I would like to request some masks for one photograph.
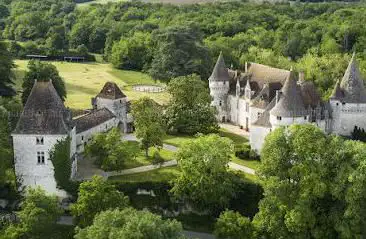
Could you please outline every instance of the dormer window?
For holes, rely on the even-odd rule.
[[[277,116],[277,120],[280,120],[278,121],[282,120],[282,117],[281,116]]]
[[[222,101],[219,101],[219,106],[222,106]]]
[[[39,145],[44,145],[44,137],[36,137],[36,144]]]
[[[37,163],[40,164],[45,164],[45,153],[43,152],[37,152]]]

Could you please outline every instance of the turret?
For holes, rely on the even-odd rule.
[[[209,82],[210,94],[212,97],[212,101],[211,105],[217,109],[217,116],[218,120],[224,122],[228,120],[227,105],[227,100],[229,89],[229,78],[228,69],[226,68],[223,56],[221,52],[210,77],[209,78]]]
[[[273,127],[284,126],[292,124],[302,124],[308,122],[309,116],[309,111],[305,108],[303,100],[301,94],[300,87],[297,85],[295,73],[291,70],[282,88],[280,93],[277,93],[276,98],[276,104],[270,112],[270,121]]]

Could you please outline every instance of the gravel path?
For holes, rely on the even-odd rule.
[[[106,176],[106,177],[122,175],[125,175],[138,173],[150,171],[155,169],[173,166],[177,165],[177,161],[175,160],[170,160],[172,161],[168,161],[161,164],[154,165],[150,165],[133,168],[124,170],[117,171],[105,172]]]

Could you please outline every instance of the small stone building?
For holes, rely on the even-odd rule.
[[[128,114],[129,106],[128,99],[115,83],[107,82],[101,91],[93,101],[93,109],[87,113],[74,119],[70,111],[66,109],[61,99],[57,93],[51,81],[43,82],[39,82],[35,81],[34,85],[28,98],[15,130],[12,134],[13,139],[15,171],[17,177],[22,187],[33,186],[39,185],[49,193],[53,193],[61,197],[67,197],[66,192],[57,188],[56,182],[54,176],[54,168],[49,156],[50,152],[58,141],[70,137],[71,141],[70,148],[70,160],[72,160],[72,177],[76,174],[77,168],[78,153],[83,152],[85,145],[95,134],[105,132],[114,127],[121,126],[124,132],[129,132],[132,128],[132,117]]]

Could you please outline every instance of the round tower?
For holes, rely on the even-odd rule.
[[[227,101],[229,89],[229,77],[228,70],[225,65],[224,59],[221,52],[213,71],[209,78],[209,82],[210,94],[212,96],[212,100],[211,105],[217,109],[217,119],[222,122],[226,122],[228,119],[227,105]]]

